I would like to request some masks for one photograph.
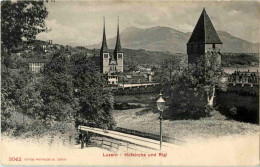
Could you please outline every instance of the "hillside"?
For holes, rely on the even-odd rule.
[[[134,49],[128,49],[124,48],[124,65],[144,65],[148,67],[152,67],[163,64],[163,63],[174,60],[179,61],[186,63],[188,57],[187,54],[179,53],[174,53],[162,51],[152,51],[141,49],[136,50]],[[65,46],[56,44],[51,48],[49,48],[47,53],[44,53],[38,49],[40,45],[48,45],[46,41],[35,40],[28,45],[26,44],[20,47],[20,53],[22,53],[22,56],[32,60],[39,59],[49,59],[54,52],[58,51],[62,51],[66,54],[71,54],[71,55],[80,53],[85,54],[93,58],[97,65],[101,64],[100,63],[99,53],[99,49],[93,49],[91,50],[84,47],[76,46],[78,47]],[[236,67],[253,66],[255,67],[259,65],[259,54],[233,53],[224,53],[222,56],[222,65],[225,67]],[[28,54],[28,46],[34,46],[34,49]],[[109,53],[113,54],[113,49],[110,49]],[[134,36],[131,37],[135,38]],[[131,36],[131,34],[128,35]]]
[[[228,33],[224,31],[218,31],[218,33],[223,43],[223,48],[222,48],[224,52],[242,53],[258,53],[259,51],[259,43],[252,43],[242,39],[235,37]]]
[[[186,44],[189,39],[191,34],[190,32],[186,33],[181,32],[168,27],[157,26],[155,27],[144,29],[133,27],[129,27],[124,30],[120,33],[121,43],[123,48],[134,49],[142,49],[152,51],[164,51],[175,53],[186,53]],[[258,52],[259,43],[252,43],[242,39],[235,37],[228,33],[224,31],[218,31],[218,34],[222,41],[223,42],[222,49],[223,52],[242,53],[242,52],[246,53],[251,52],[255,53]],[[107,40],[109,49],[113,49],[115,47],[116,37],[114,37]],[[99,47],[101,46],[101,43],[93,45],[86,46],[88,48],[94,48],[94,46]]]
[[[187,55],[180,53],[175,53],[156,51],[148,51],[141,49],[137,50],[131,49],[124,49],[124,65],[146,65],[147,67],[151,67],[163,64],[164,63],[167,61],[172,60],[183,60],[183,61],[187,60]],[[95,60],[96,64],[100,64],[99,51],[100,50],[95,50],[95,56],[92,58]],[[112,54],[114,50],[110,50],[110,54]],[[92,52],[94,50],[93,48]]]
[[[181,62],[186,63],[188,58],[187,54],[179,53],[174,53],[158,51],[148,51],[141,49],[137,50],[131,49],[123,49],[124,51],[124,64],[127,65],[133,64],[140,65],[145,65],[149,67],[160,65],[166,62],[173,61],[173,60],[180,61],[181,59]],[[257,67],[259,64],[259,54],[236,53],[223,53],[222,58],[222,66],[225,67],[246,67],[244,66]],[[92,50],[92,53],[95,53],[94,60],[95,58],[96,64],[99,64],[99,50]],[[113,50],[110,50],[110,53],[113,53]]]

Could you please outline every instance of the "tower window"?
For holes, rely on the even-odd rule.
[[[122,59],[123,54],[121,52],[119,55],[118,53],[118,58],[121,59]]]
[[[104,58],[108,58],[108,54],[106,54],[108,53],[104,54]]]

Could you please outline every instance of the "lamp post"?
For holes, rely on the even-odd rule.
[[[160,118],[159,116],[160,120],[160,150],[162,150],[162,113],[165,108],[165,102],[163,98],[162,99],[162,95],[160,92],[159,96],[160,95],[159,99],[156,101],[157,107],[160,112]]]

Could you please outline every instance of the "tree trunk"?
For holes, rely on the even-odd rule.
[[[209,93],[207,95],[207,105],[209,106],[213,106],[213,103],[215,95],[215,85],[212,90],[212,92],[211,97]]]

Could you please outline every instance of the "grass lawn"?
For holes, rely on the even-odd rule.
[[[234,135],[257,134],[259,130],[259,126],[254,124],[240,122],[232,120],[228,120],[217,112],[215,112],[212,117],[205,118],[198,120],[176,120],[172,121],[168,120],[163,120],[163,135],[180,139],[187,141],[197,141],[201,139],[205,139],[227,136]],[[136,108],[138,109],[120,110],[114,110],[113,115],[118,127],[141,131],[155,134],[159,134],[159,113],[147,112],[141,115],[136,114],[145,108]]]

